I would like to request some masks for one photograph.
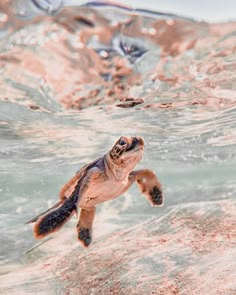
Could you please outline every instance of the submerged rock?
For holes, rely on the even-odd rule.
[[[207,203],[186,204],[175,208],[165,216],[160,219],[153,219],[130,229],[119,232],[97,243],[85,255],[79,255],[76,249],[57,263],[56,268],[61,269],[59,277],[63,280],[69,294],[161,294],[165,295],[172,294],[220,294],[225,295],[236,294],[236,202],[225,202]]]
[[[220,202],[212,202],[192,203],[172,208],[166,215],[159,219],[152,219],[129,229],[123,230],[94,242],[90,249],[83,251],[78,246],[63,253],[57,257],[53,257],[42,263],[5,275],[1,277],[0,290],[3,294],[29,294],[33,289],[35,294],[152,294],[166,295],[171,294],[196,295],[200,294],[219,295],[231,295],[236,294],[236,201],[222,201]]]

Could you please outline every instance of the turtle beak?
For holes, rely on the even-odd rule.
[[[131,143],[127,149],[125,150],[128,151],[138,148],[136,147],[141,148],[143,149],[144,147],[144,141],[142,137],[132,137],[132,139]]]
[[[134,146],[138,146],[138,145],[142,147],[146,146],[145,145],[144,141],[142,137],[133,137],[132,145]]]
[[[144,147],[145,146],[144,139],[141,137],[136,137],[137,142],[138,140],[139,145],[143,146]]]

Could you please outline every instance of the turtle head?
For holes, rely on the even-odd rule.
[[[110,152],[110,156],[113,162],[117,165],[124,168],[127,168],[127,171],[131,171],[141,159],[143,155],[144,147],[144,141],[142,137],[127,137],[123,136],[121,137],[120,137],[112,148]]]

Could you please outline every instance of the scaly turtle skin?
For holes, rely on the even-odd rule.
[[[105,155],[80,169],[73,178],[66,183],[62,188],[59,195],[60,201],[51,208],[28,222],[28,223],[35,222],[34,227],[34,235],[36,239],[40,239],[60,229],[73,215],[78,213],[78,208],[81,208],[79,219],[77,226],[78,238],[84,247],[89,246],[92,240],[92,227],[96,209],[95,206],[100,203],[113,199],[123,194],[130,187],[133,182],[136,182],[141,191],[146,197],[152,206],[163,206],[163,197],[160,183],[155,175],[152,171],[147,169],[139,170],[133,170],[142,157],[144,149],[144,140],[140,137],[127,137],[121,136],[109,152]]]

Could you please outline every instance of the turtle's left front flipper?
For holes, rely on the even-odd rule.
[[[164,200],[162,191],[161,184],[158,180],[154,172],[148,169],[142,169],[144,170],[140,170],[132,171],[129,176],[130,183],[132,183],[136,181],[141,192],[145,195],[152,206],[158,207],[163,206]]]

